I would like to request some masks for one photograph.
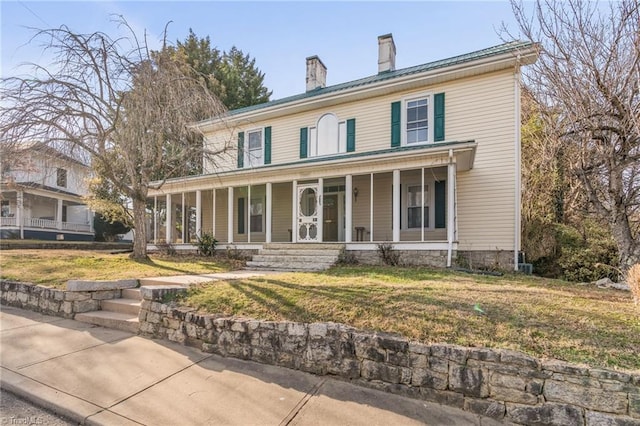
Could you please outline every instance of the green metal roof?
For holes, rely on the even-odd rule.
[[[319,88],[303,93],[251,106],[228,111],[228,115],[236,115],[259,110],[288,103],[339,91],[367,85],[423,72],[430,71],[502,54],[508,53],[534,46],[534,43],[527,41],[513,41],[496,46],[461,55],[424,64],[401,69],[393,71],[382,72],[375,75],[323,88]]]

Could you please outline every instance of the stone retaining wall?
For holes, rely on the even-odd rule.
[[[32,284],[0,280],[0,304],[31,310],[49,315],[67,318],[74,318],[75,314],[99,310],[101,300],[119,298],[121,294],[121,289],[112,289],[84,291],[79,289],[74,291],[53,288]]]
[[[415,343],[394,335],[361,331],[341,324],[331,323],[313,323],[275,322],[201,315],[190,309],[174,307],[162,302],[168,296],[186,289],[158,286],[141,288],[143,299],[140,315],[140,333],[148,336],[166,339],[197,347],[206,352],[292,368],[320,375],[334,375],[364,386],[453,406],[509,423],[534,425],[640,425],[640,375],[579,366],[553,360],[540,360],[519,352],[481,348],[469,348],[452,345]]]

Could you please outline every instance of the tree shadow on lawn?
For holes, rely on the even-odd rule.
[[[303,285],[267,278],[259,281],[243,280],[228,282],[231,287],[277,315],[291,321],[312,322],[337,321],[365,330],[399,333],[408,338],[422,341],[455,343],[470,346],[508,347],[540,356],[548,356],[563,359],[569,350],[582,359],[597,359],[597,352],[611,358],[610,352],[616,350],[627,352],[636,351],[640,346],[640,339],[629,336],[627,332],[634,333],[625,317],[612,317],[602,312],[592,312],[585,306],[573,306],[561,300],[550,299],[548,304],[543,304],[545,293],[533,294],[525,288],[500,290],[483,288],[465,289],[466,295],[447,295],[446,290],[415,287],[400,291],[393,287],[369,286],[364,285],[350,286]],[[315,307],[309,308],[309,293],[317,299]],[[640,368],[640,361],[632,362],[626,366]],[[334,308],[340,309],[341,304],[346,310],[335,315]],[[265,285],[279,287],[284,290],[268,289]],[[572,342],[579,342],[575,349],[570,349]],[[584,326],[585,317],[593,322]],[[512,299],[505,301],[505,291]],[[348,318],[357,318],[351,325]],[[475,310],[477,303],[482,312]]]

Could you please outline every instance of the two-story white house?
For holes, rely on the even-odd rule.
[[[21,161],[19,166],[2,161],[2,179],[0,183],[0,201],[1,205],[0,222],[0,238],[55,240],[94,241],[93,213],[84,203],[82,197],[87,191],[87,179],[90,175],[89,167],[77,160],[41,144],[31,144],[22,148],[18,154]]]
[[[364,261],[374,261],[379,243],[388,243],[401,252],[405,263],[451,266],[454,262],[517,268],[520,241],[520,67],[537,60],[537,46],[527,42],[513,42],[446,59],[402,69],[395,69],[396,48],[391,34],[378,37],[378,71],[370,77],[326,87],[326,67],[317,56],[307,58],[306,93],[232,111],[196,124],[205,136],[205,142],[213,151],[229,147],[228,154],[205,162],[203,175],[169,180],[151,196],[155,211],[152,240],[190,245],[200,231],[213,233],[223,247],[231,245],[239,249],[260,250],[272,243],[313,244],[330,243],[342,246]]]

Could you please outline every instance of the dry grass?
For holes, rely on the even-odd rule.
[[[640,319],[630,302],[627,294],[620,291],[571,284],[560,281],[516,276],[495,278],[413,268],[387,268],[341,267],[323,274],[286,274],[261,278],[208,284],[192,289],[189,296],[179,302],[206,312],[270,320],[287,320],[307,322],[331,321],[348,324],[358,328],[398,333],[418,341],[455,343],[460,345],[508,348],[523,351],[535,356],[554,358],[596,366],[640,370]]]
[[[260,278],[208,284],[193,289],[188,297],[180,302],[207,312],[269,320],[286,320],[310,322],[334,321],[365,329],[398,333],[418,341],[455,343],[462,345],[517,349],[539,357],[549,357],[596,366],[640,370],[640,315],[626,292],[567,283],[562,281],[520,276],[489,277],[420,268],[376,267],[338,267],[324,273],[292,273],[267,276]],[[2,250],[0,254],[0,276],[7,279],[61,286],[69,279],[112,279],[217,272],[238,267],[215,258],[152,256],[150,261],[138,262],[129,259],[128,255],[70,250]]]
[[[636,306],[640,306],[640,263],[633,265],[630,269],[627,274],[626,281],[630,288],[634,298],[634,303]]]
[[[135,261],[129,258],[129,254],[109,254],[108,252],[69,250],[4,250],[0,251],[0,278],[46,285],[63,288],[67,281],[71,279],[107,280],[207,273],[227,271],[237,266],[219,259],[194,256],[182,256],[170,257],[159,255],[152,255],[148,261]]]

